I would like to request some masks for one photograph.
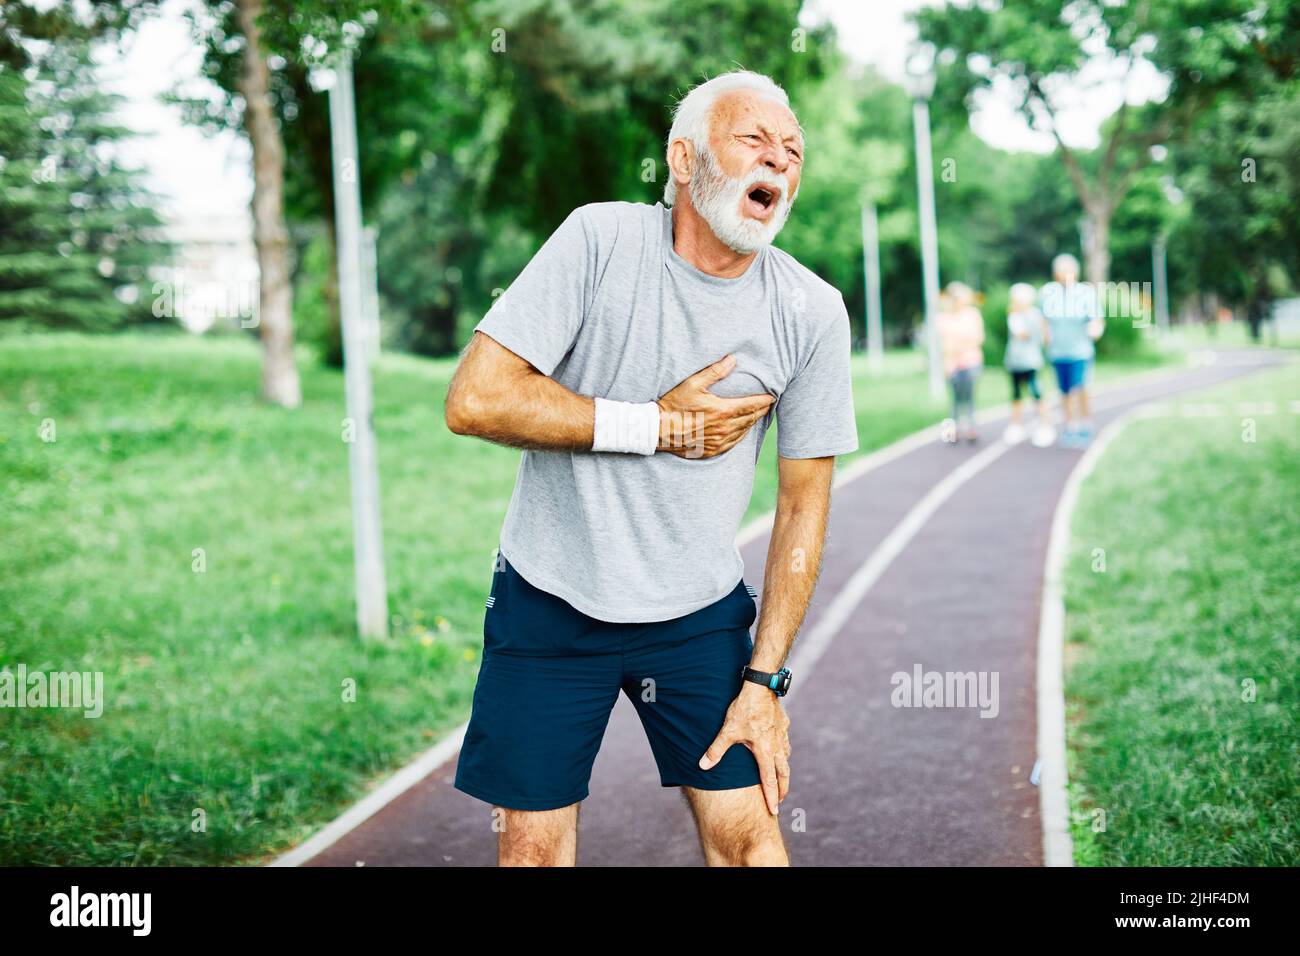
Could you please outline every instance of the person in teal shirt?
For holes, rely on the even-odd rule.
[[[1010,422],[1003,437],[1010,445],[1023,441],[1027,434],[1023,422],[1024,393],[1028,394],[1037,405],[1038,419],[1032,437],[1033,445],[1045,447],[1054,443],[1056,437],[1047,403],[1040,390],[1036,373],[1044,365],[1043,348],[1047,338],[1046,321],[1035,305],[1039,290],[1026,283],[1016,283],[1010,287],[1007,323],[1007,342],[1004,357],[1004,365],[1011,379],[1012,395]]]
[[[1092,433],[1088,422],[1090,411],[1087,386],[1089,367],[1095,356],[1095,342],[1104,328],[1098,294],[1092,285],[1078,281],[1079,263],[1071,254],[1055,256],[1052,266],[1054,280],[1043,287],[1039,295],[1039,308],[1048,325],[1047,356],[1053,367],[1061,394],[1064,417],[1061,444],[1066,447],[1085,447]]]

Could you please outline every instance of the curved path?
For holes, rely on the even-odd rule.
[[[821,579],[791,662],[796,684],[786,702],[791,719],[793,786],[780,812],[793,865],[1042,865],[1038,791],[1029,779],[1036,760],[1035,660],[1044,564],[1054,509],[1080,451],[1006,446],[996,440],[1004,421],[996,418],[984,423],[985,442],[976,447],[924,443],[836,486]],[[631,704],[621,695],[610,721],[580,820],[579,862],[584,865],[703,865],[690,814],[678,790],[660,788],[651,753]],[[490,807],[452,788],[454,756],[306,863],[313,866],[400,865],[491,865],[496,859]],[[1094,397],[1095,430],[1141,403],[1208,386],[1282,361],[1277,352],[1219,352],[1213,364],[1116,383]],[[998,673],[997,716],[982,718],[978,707],[902,708],[893,706],[891,676],[921,671]],[[742,545],[748,582],[760,590],[768,537],[764,532]]]

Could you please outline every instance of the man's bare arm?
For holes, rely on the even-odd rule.
[[[454,434],[474,436],[513,447],[543,450],[591,450],[594,430],[594,399],[574,393],[542,373],[531,364],[484,333],[475,331],[461,358],[448,390],[445,411],[446,424]]]
[[[473,436],[514,447],[541,450],[590,451],[594,440],[595,398],[576,394],[485,334],[475,331],[449,386],[445,410],[447,426],[456,434]],[[765,415],[775,399],[767,393],[727,399],[713,394],[708,387],[732,372],[736,359],[729,355],[684,380],[656,401],[660,408],[660,449],[687,458],[709,458],[723,453],[740,441],[758,419]]]
[[[780,458],[778,503],[765,566],[763,597],[751,665],[758,670],[774,673],[783,666],[810,602],[819,573],[829,510],[834,458],[800,459]]]

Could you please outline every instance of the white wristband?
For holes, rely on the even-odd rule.
[[[595,424],[592,450],[599,452],[614,452],[653,455],[658,448],[660,432],[660,410],[657,402],[637,403],[615,401],[595,397]]]

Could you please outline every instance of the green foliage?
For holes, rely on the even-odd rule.
[[[336,282],[334,274],[334,246],[326,229],[319,228],[313,231],[302,246],[295,278],[293,301],[293,318],[296,338],[298,342],[311,347],[325,364],[337,368],[342,366],[341,334],[338,324],[336,303],[331,300],[331,295],[336,294]]]
[[[0,63],[0,320],[15,320],[105,330],[127,323],[153,321],[149,308],[149,269],[165,260],[167,251],[157,232],[161,221],[133,171],[121,166],[114,147],[130,133],[112,119],[118,100],[100,89],[86,46],[65,41],[51,45],[25,74]]]
[[[1214,292],[1231,302],[1244,303],[1256,318],[1273,298],[1293,293],[1300,285],[1300,182],[1295,172],[1300,151],[1300,81],[1277,83],[1261,77],[1258,92],[1250,101],[1226,100],[1198,124],[1188,143],[1173,150],[1175,181],[1184,195],[1183,212],[1171,234],[1171,250],[1188,277],[1187,282],[1206,292]]]
[[[387,340],[401,349],[448,355],[559,221],[577,204],[614,199],[655,202],[663,192],[663,143],[674,98],[699,79],[739,66],[769,73],[787,88],[809,137],[808,163],[798,205],[778,243],[843,292],[860,342],[864,336],[860,207],[869,196],[878,208],[887,340],[904,342],[922,317],[910,103],[902,90],[843,60],[829,26],[801,33],[799,0],[718,0],[689,4],[660,0],[390,0],[339,4],[266,0],[263,22],[273,101],[286,147],[285,208],[300,250],[294,280],[302,335],[330,362],[340,355],[332,244],[333,188],[327,98],[309,83],[310,71],[345,45],[353,52],[361,148],[360,175],[366,221],[379,230],[379,279]],[[1295,15],[1270,8],[1243,34],[1244,0],[1116,6],[1093,0],[1063,8],[1059,0],[1024,0],[989,15],[982,4],[921,10],[917,17],[930,40],[961,55],[943,61],[932,115],[942,281],[961,279],[992,296],[1013,281],[1042,281],[1056,252],[1078,253],[1083,201],[1057,157],[1004,152],[970,132],[966,94],[1004,74],[1040,83],[1077,80],[1088,42],[1149,59],[1176,83],[1167,103],[1133,107],[1104,127],[1117,148],[1076,153],[1083,175],[1099,182],[1106,170],[1125,196],[1111,222],[1112,277],[1122,282],[1150,282],[1150,241],[1167,232],[1171,286],[1177,296],[1211,288],[1230,300],[1261,299],[1295,285],[1295,177],[1285,174],[1295,148],[1294,95],[1284,91],[1294,60],[1285,28]],[[225,95],[183,101],[189,119],[206,127],[240,128],[243,110],[236,83],[243,50],[231,0],[213,0],[191,7],[195,33],[206,51],[205,71]],[[1146,145],[1163,138],[1171,114],[1205,102],[1210,90],[1225,109],[1208,113],[1191,148],[1170,141],[1170,160],[1154,160]],[[98,21],[54,16],[28,26],[31,31],[111,32],[151,8],[135,2],[115,21],[107,4],[90,4]],[[1250,194],[1220,188],[1246,151],[1261,158],[1260,182]],[[1137,332],[1113,322],[1101,349],[1111,352],[1133,346]],[[1249,78],[1267,109],[1232,108]],[[75,286],[86,270],[61,268],[61,279]],[[120,321],[121,303],[106,306],[102,322]],[[42,267],[13,257],[9,274]],[[51,298],[10,301],[40,311]],[[1233,228],[1202,229],[1206,221],[1234,223]],[[4,200],[33,202],[29,189]],[[1172,204],[1173,184],[1189,201]]]
[[[1006,346],[1009,335],[1007,321],[1010,284],[1002,283],[985,290],[979,307],[984,320],[985,336],[983,347],[984,360],[987,367],[1000,370],[1003,366]]]
[[[41,50],[41,45],[32,41],[68,44],[75,48],[83,48],[94,39],[120,37],[156,9],[158,0],[79,0],[75,3],[44,0],[5,0],[0,5],[0,62],[19,71],[33,64],[33,52]]]

